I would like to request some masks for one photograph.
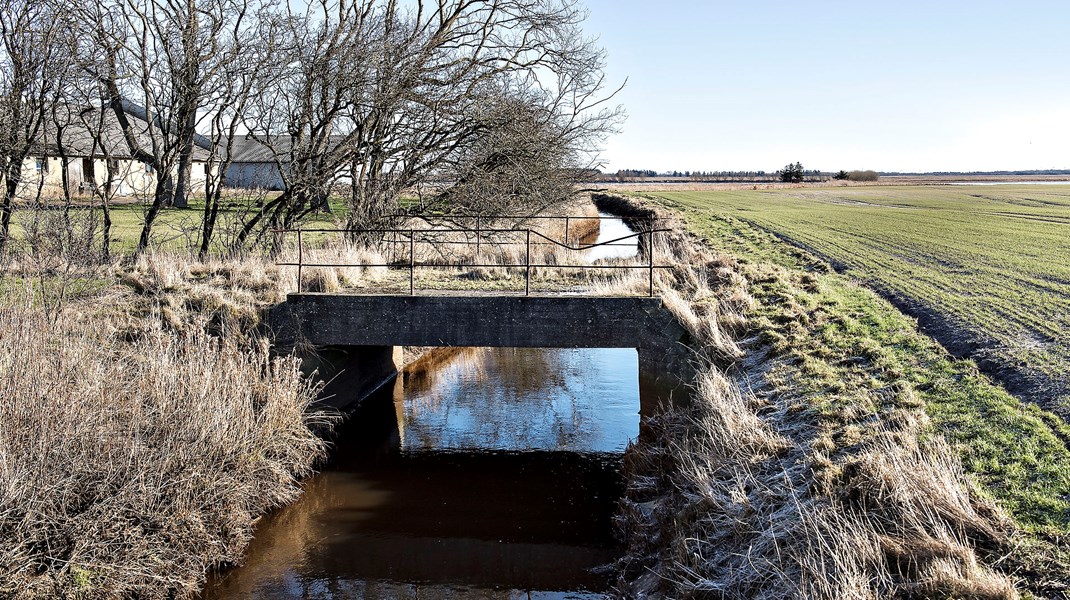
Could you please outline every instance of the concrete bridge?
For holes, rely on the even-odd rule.
[[[301,293],[289,295],[287,301],[274,309],[269,321],[279,345],[297,347],[309,345],[324,349],[317,355],[327,362],[327,371],[346,369],[345,382],[335,382],[335,388],[344,388],[346,396],[366,394],[396,374],[402,362],[401,346],[518,347],[567,348],[637,348],[641,373],[648,382],[677,389],[693,380],[689,335],[658,298],[638,297],[417,295],[352,295]]]

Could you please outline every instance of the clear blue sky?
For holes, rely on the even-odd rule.
[[[920,171],[1070,168],[1070,0],[1036,0],[816,1],[751,0],[644,2],[636,0],[586,0],[591,15],[585,27],[608,50],[610,80],[629,83],[619,97],[629,114],[621,132],[606,143],[607,169],[646,168],[661,170],[776,170],[788,162],[801,161],[806,168]]]

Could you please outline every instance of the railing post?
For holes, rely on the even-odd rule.
[[[654,257],[653,230],[650,230],[648,238],[648,256],[649,278],[649,296],[654,297]]]
[[[569,232],[570,218],[566,214],[565,221],[565,228],[564,243],[566,246],[569,245]]]
[[[481,252],[481,220],[479,215],[476,215],[475,219],[476,227],[476,237],[477,235],[476,245],[477,249],[475,262],[478,263]]]
[[[531,229],[526,229],[526,247],[525,270],[525,296],[530,295],[530,277],[531,273],[530,258],[530,250],[531,242],[530,244]]]
[[[414,295],[414,280],[415,258],[415,234],[414,229],[410,229],[410,263],[409,267],[410,273],[410,295]]]
[[[298,253],[298,293],[303,293],[303,246],[302,229],[297,229]]]

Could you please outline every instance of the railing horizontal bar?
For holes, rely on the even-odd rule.
[[[408,234],[410,231],[414,233],[426,233],[477,232],[476,228],[446,229],[401,229],[397,228],[385,229],[324,229],[296,228],[294,229],[277,229],[271,230],[277,233],[287,233],[300,231],[306,233],[401,233]],[[479,228],[478,233],[523,233],[530,230],[526,228]],[[625,237],[632,237],[654,233],[668,232],[672,229],[656,229],[652,230],[644,230],[635,232]],[[536,235],[545,235],[537,231],[531,230]]]
[[[559,242],[536,231],[520,229],[518,230],[481,230],[496,233],[523,233],[530,232],[548,241],[548,243],[535,242],[540,245],[551,245],[577,251],[603,246],[612,245],[625,240],[655,233],[667,232],[671,230],[655,230],[638,232],[612,240],[596,244],[581,246],[572,246]],[[407,230],[353,230],[348,233],[384,233],[411,234],[415,240],[415,234],[420,231],[411,232]],[[299,229],[295,230],[275,230],[281,233],[292,231],[308,233],[342,233],[342,230],[320,230]],[[436,243],[441,245],[462,243],[469,244],[471,242],[424,241],[425,244]],[[452,232],[469,230],[449,230]]]
[[[447,263],[415,263],[415,268],[455,268],[459,269],[470,268],[522,268],[530,266],[522,263],[512,264],[469,264]],[[409,263],[369,264],[310,263],[302,262],[303,267],[330,268],[409,268]],[[647,270],[652,267],[645,265],[570,265],[548,264],[530,264],[534,268],[609,269],[640,269]],[[654,265],[652,269],[671,269],[675,266],[667,265]],[[284,262],[286,263],[276,263],[276,266],[299,266],[299,263]]]

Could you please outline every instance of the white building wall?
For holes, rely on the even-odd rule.
[[[36,197],[39,189],[43,198],[54,198],[63,195],[63,178],[62,159],[55,157],[30,157],[23,162],[21,183],[17,192],[20,199],[31,200]],[[116,173],[113,181],[115,197],[142,197],[151,195],[155,189],[157,179],[156,174],[148,169],[145,163],[127,159],[115,160]],[[66,171],[72,194],[84,196],[93,192],[85,183],[89,183],[83,158],[70,158]],[[194,161],[191,171],[190,188],[193,196],[203,196],[207,180],[206,161]],[[102,159],[92,159],[92,181],[96,186],[103,186],[107,179],[107,162]],[[4,180],[0,176],[0,185]]]

